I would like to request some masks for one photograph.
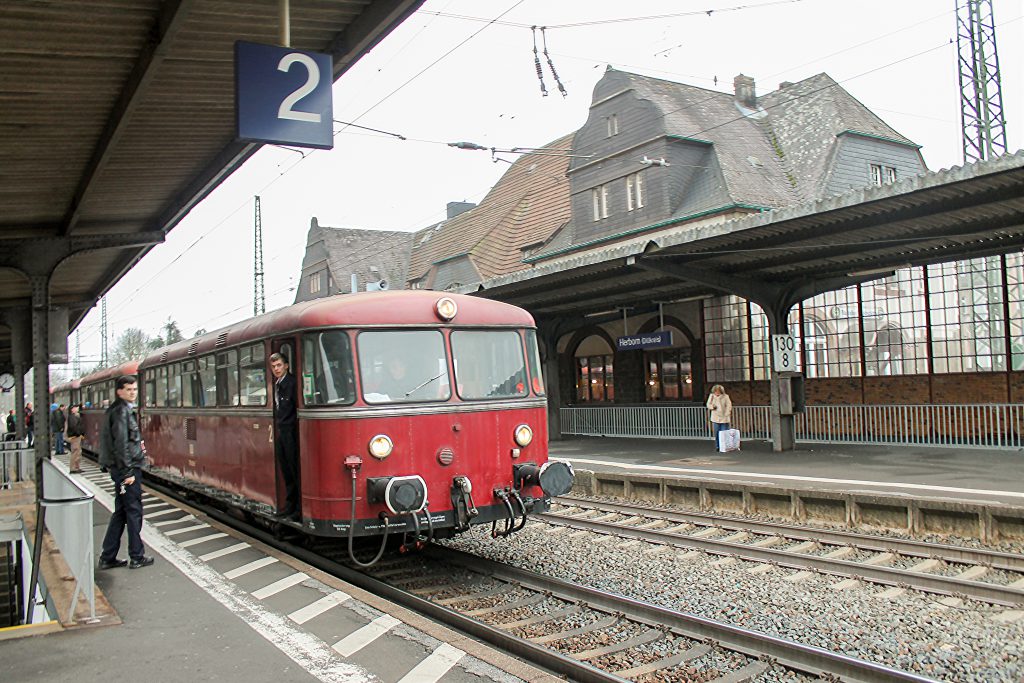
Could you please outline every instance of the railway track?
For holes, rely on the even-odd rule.
[[[392,558],[368,571],[349,567],[335,544],[318,543],[310,548],[294,537],[282,539],[265,529],[239,520],[235,515],[191,497],[188,504],[215,519],[345,581],[418,612],[541,667],[581,683],[621,683],[625,681],[699,681],[721,683],[786,680],[881,681],[928,681],[933,680],[870,662],[541,575],[435,545],[421,555]],[[181,498],[175,487],[149,480],[147,484],[167,495]]]
[[[856,580],[1009,606],[1024,604],[1024,556],[1014,554],[760,521],[566,497],[561,497],[552,511],[533,517],[549,524],[660,544],[701,550],[710,553],[802,571],[819,572]]]

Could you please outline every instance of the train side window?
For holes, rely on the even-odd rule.
[[[181,363],[176,363],[168,366],[168,378],[167,399],[165,405],[168,407],[181,407]]]
[[[302,371],[301,375],[304,401],[305,406],[341,405],[354,403],[355,397],[355,388],[351,349],[348,335],[339,329],[322,332],[305,334],[303,338]]]
[[[199,375],[200,392],[199,399],[199,405],[206,407],[212,407],[217,405],[217,380],[215,359],[213,355],[208,355],[197,360]]]
[[[181,405],[185,407],[196,407],[201,405],[201,390],[198,372],[197,361],[193,360],[185,361],[181,364]]]
[[[534,393],[540,396],[545,396],[545,391],[542,370],[537,339],[537,334],[535,330],[526,330],[526,347],[528,360]]]
[[[216,354],[216,406],[233,406],[238,405],[239,397],[238,351],[234,349]]]
[[[485,399],[519,397],[527,395],[526,382],[526,368],[521,337],[513,330],[456,330],[451,333],[453,357],[455,361],[457,390],[463,399]]]
[[[155,382],[156,386],[153,406],[163,406],[167,405],[167,384],[168,366],[161,366],[156,369],[156,378]]]
[[[264,352],[264,344],[261,342],[241,349],[239,362],[240,368],[240,383],[241,405],[248,406],[266,406],[267,390],[267,384],[266,373],[267,363]]]
[[[157,369],[154,368],[146,372],[144,384],[144,405],[147,407],[153,407],[158,405],[157,400]]]

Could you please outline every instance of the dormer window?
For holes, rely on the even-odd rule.
[[[872,186],[880,186],[884,184],[891,184],[896,182],[897,176],[896,168],[877,164],[870,164],[870,177]]]
[[[608,217],[608,184],[597,186],[592,190],[593,220],[598,221]]]
[[[617,114],[611,114],[610,116],[606,117],[607,135],[606,137],[611,137],[617,135],[619,131],[618,125]]]
[[[318,271],[318,272],[311,274],[309,280],[309,290],[312,295],[320,292],[323,286],[323,277],[324,271]]]
[[[641,172],[628,175],[626,179],[627,201],[627,210],[630,211],[644,207],[643,184],[643,177]]]

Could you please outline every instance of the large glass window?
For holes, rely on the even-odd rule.
[[[928,267],[933,362],[935,373],[948,373],[1007,370],[1007,365],[1001,257],[995,256],[941,264]]]
[[[267,383],[266,376],[267,364],[264,352],[264,346],[262,342],[241,348],[239,356],[241,406],[266,406],[267,392]]]
[[[545,389],[537,340],[537,335],[535,330],[527,330],[526,335],[527,354],[534,393],[541,396],[545,395]]]
[[[860,335],[860,320],[858,310],[858,286],[852,286],[841,290],[826,292],[803,302],[802,307],[804,326],[804,350],[806,362],[805,373],[807,377],[853,377],[861,375]]]
[[[237,349],[216,353],[215,363],[216,377],[216,406],[234,406],[239,404],[238,358]]]
[[[1016,371],[1024,370],[1024,251],[1006,255],[1007,285],[1008,285],[1009,335],[1012,357],[1012,369]]]
[[[516,331],[482,331],[458,330],[451,334],[457,389],[461,398],[472,399],[504,398],[525,396],[527,392],[526,384],[527,378],[521,338]]]
[[[690,349],[685,347],[654,351],[645,351],[646,373],[646,396],[648,401],[668,401],[693,400],[692,373],[690,358]]]
[[[305,406],[337,405],[350,404],[355,400],[354,376],[349,338],[346,332],[339,330],[331,330],[323,332],[306,334],[303,338],[303,353],[302,388]]]
[[[451,394],[443,336],[440,331],[426,330],[361,332],[357,338],[360,374],[364,399],[369,403],[385,403],[440,400],[447,400]]]
[[[704,310],[705,345],[707,376],[709,382],[745,381],[749,379],[749,360],[748,349],[749,337],[747,305],[743,299],[735,296],[713,298],[705,301]]]
[[[195,359],[182,362],[181,369],[182,405],[185,407],[197,407],[202,405],[202,389],[198,369],[198,363]]]
[[[927,326],[923,268],[900,269],[891,276],[861,285],[864,338],[864,351],[867,376],[927,373]]]

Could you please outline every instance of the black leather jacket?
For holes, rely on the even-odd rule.
[[[99,464],[109,469],[126,470],[141,467],[144,461],[144,455],[141,445],[141,437],[136,411],[130,408],[128,403],[119,399],[107,409],[101,431]]]

